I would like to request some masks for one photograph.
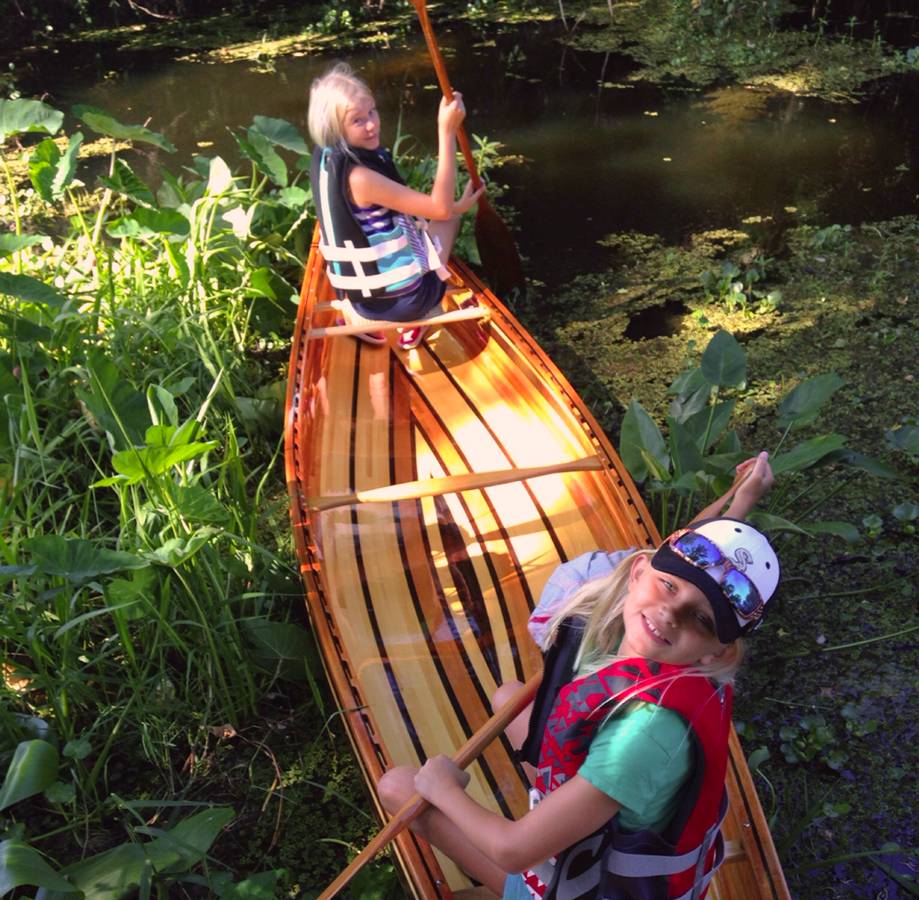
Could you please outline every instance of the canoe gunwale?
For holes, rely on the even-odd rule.
[[[326,351],[326,342],[342,340],[341,336],[310,340],[311,321],[314,313],[328,320],[335,313],[326,302],[319,302],[327,288],[316,230],[305,270],[291,354],[285,417],[285,464],[295,545],[307,598],[308,611],[321,651],[322,664],[369,789],[393,762],[345,649],[330,600],[315,528],[321,513],[314,508],[305,461],[311,440],[304,411],[309,378]],[[513,351],[522,355],[550,387],[558,402],[574,417],[601,465],[592,475],[609,479],[621,497],[620,508],[611,511],[623,533],[633,536],[635,546],[656,547],[660,539],[643,499],[602,429],[559,369],[505,307],[464,264],[450,260],[451,275],[473,291],[491,313],[492,332],[488,340],[504,340]],[[790,897],[742,749],[732,728],[729,785],[733,785],[732,804],[737,839],[743,847],[747,862],[731,862],[720,871],[716,884],[726,870],[734,870],[740,874],[725,874],[725,888],[714,887],[708,895],[715,900],[786,900]],[[415,897],[453,897],[430,847],[406,831],[396,841],[396,851]],[[381,821],[386,820],[374,790],[368,790]]]

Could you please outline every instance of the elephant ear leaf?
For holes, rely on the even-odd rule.
[[[703,353],[700,364],[701,371],[708,381],[720,387],[734,387],[742,385],[746,380],[746,356],[740,344],[728,331],[720,330],[711,340]]]
[[[825,373],[804,380],[787,395],[779,406],[779,424],[783,427],[794,429],[810,424],[817,416],[820,410],[830,398],[844,383],[840,377],[834,373]]]
[[[17,887],[28,885],[66,894],[79,893],[79,889],[70,884],[49,865],[38,851],[23,842],[11,839],[0,842],[0,896],[5,896]]]
[[[152,144],[167,152],[175,152],[175,146],[162,135],[140,125],[128,125],[119,121],[106,111],[89,105],[80,104],[73,107],[73,114],[95,132],[115,139]]]
[[[44,133],[52,135],[59,130],[63,122],[63,113],[40,101],[24,99],[7,100],[0,98],[0,143],[4,142],[8,136],[25,133]]]
[[[57,749],[51,744],[43,740],[21,741],[17,746],[0,790],[0,812],[22,800],[40,793],[53,784],[57,777],[59,760]]]
[[[632,477],[639,482],[643,481],[650,475],[661,480],[669,470],[669,456],[666,443],[658,427],[639,402],[632,400],[622,422],[620,442],[620,454]]]

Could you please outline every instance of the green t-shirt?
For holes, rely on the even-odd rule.
[[[693,752],[686,722],[678,713],[652,703],[635,702],[603,723],[596,733],[578,774],[620,804],[619,823],[624,830],[635,831],[645,829],[660,832],[666,828],[677,809],[680,790],[692,770]]]

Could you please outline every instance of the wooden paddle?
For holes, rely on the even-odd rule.
[[[475,226],[476,244],[490,285],[495,294],[506,300],[514,290],[523,295],[526,289],[521,260],[514,240],[507,226],[496,213],[483,192],[478,202]],[[426,7],[426,0],[411,0],[417,13],[441,90],[448,102],[453,100],[453,92],[447,74],[445,65],[432,29]],[[482,183],[478,173],[465,130],[461,125],[456,135],[474,188],[478,189]]]
[[[467,740],[451,759],[459,768],[464,769],[477,759],[492,741],[499,736],[533,699],[542,679],[542,670],[534,675]],[[329,900],[340,892],[366,863],[371,860],[406,828],[416,818],[428,808],[429,804],[415,793],[400,809],[377,835],[320,896],[318,900]]]

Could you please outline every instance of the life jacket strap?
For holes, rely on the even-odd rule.
[[[349,245],[340,247],[323,243],[319,243],[319,249],[324,259],[328,262],[374,262],[409,245],[408,239],[403,235],[391,240],[366,247],[357,247],[351,242],[345,242]]]

